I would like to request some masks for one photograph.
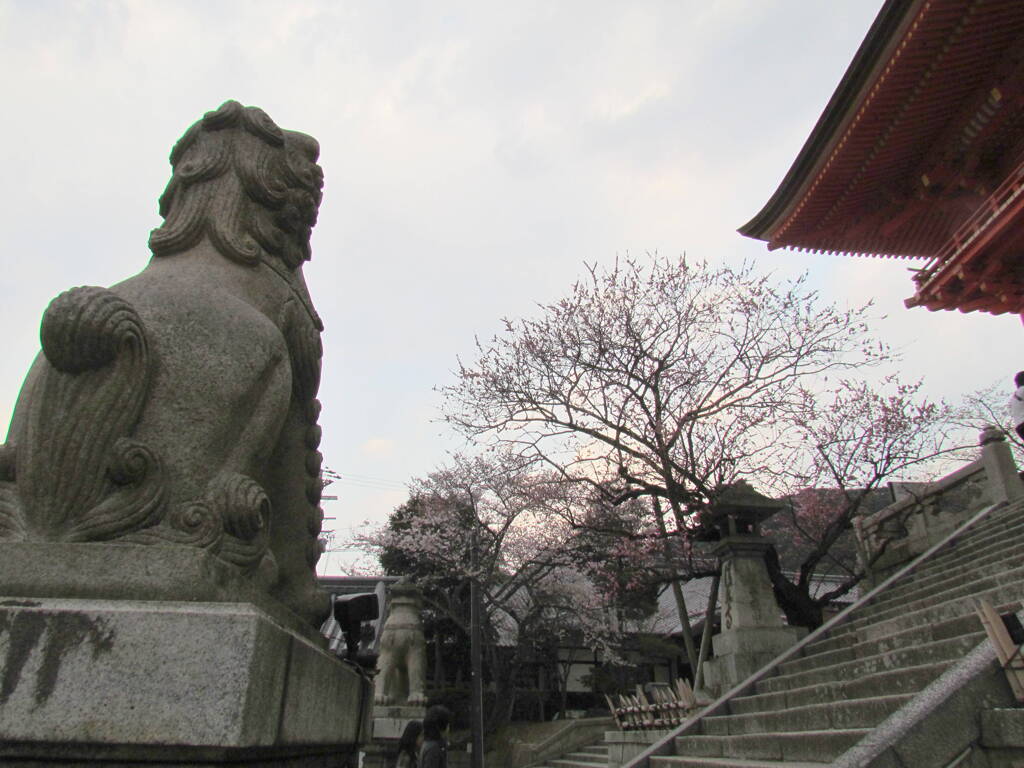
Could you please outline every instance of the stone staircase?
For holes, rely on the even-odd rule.
[[[715,703],[700,719],[683,726],[672,740],[628,765],[655,768],[780,768],[823,768],[830,765],[943,767],[951,762],[931,762],[929,757],[897,759],[895,750],[882,760],[849,757],[899,728],[898,720],[921,715],[923,700],[944,696],[962,709],[955,718],[977,721],[979,708],[1013,705],[1002,672],[994,666],[983,628],[975,614],[973,598],[985,597],[1002,613],[1019,610],[1024,592],[1024,504],[1018,502],[995,510],[869,600],[857,605],[840,623],[810,637],[804,647],[732,698]],[[953,678],[968,656],[975,658],[972,677]],[[972,758],[961,766],[990,765]],[[938,731],[930,737],[940,742],[948,735]]]
[[[579,750],[548,761],[537,768],[608,768],[608,748],[602,744],[590,745]]]

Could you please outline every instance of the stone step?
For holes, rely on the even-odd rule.
[[[882,672],[851,681],[837,681],[772,692],[761,692],[732,699],[729,703],[731,714],[745,714],[836,702],[873,696],[881,689],[889,695],[912,694],[922,689],[936,678],[949,666],[944,662]]]
[[[945,620],[929,625],[908,627],[902,631],[884,637],[858,641],[856,636],[850,636],[851,642],[839,648],[818,652],[809,646],[810,653],[778,666],[778,674],[790,674],[834,665],[861,658],[866,658],[877,654],[967,635],[979,636],[983,635],[983,628],[976,616],[972,613]]]
[[[943,662],[950,662],[964,655],[978,644],[973,636],[963,636],[899,649],[824,667],[788,674],[781,674],[761,680],[757,685],[758,692],[776,692],[788,689],[855,679],[887,670]]]
[[[1006,541],[1018,539],[1024,529],[1024,516],[1018,514],[1011,519],[986,520],[981,522],[979,527],[948,543],[923,564],[922,568],[943,567],[971,555],[975,555],[998,547]]]
[[[983,522],[981,528],[972,533],[951,542],[921,565],[919,570],[929,572],[940,570],[961,565],[970,559],[995,551],[1005,551],[1005,545],[1009,542],[1019,541],[1024,533],[1024,520],[1016,518],[1013,522],[999,523]]]
[[[973,562],[987,558],[1011,553],[1015,545],[1019,543],[1024,536],[1024,520],[1020,520],[1009,526],[988,529],[971,539],[962,541],[935,554],[911,573],[899,580],[891,589],[891,594],[897,595],[903,590],[936,575],[969,565]]]
[[[602,760],[598,756],[585,754],[581,756],[577,757],[578,753],[573,753],[573,755],[568,755],[561,758],[549,761],[548,765],[552,768],[607,768],[607,759]]]
[[[862,728],[838,730],[809,730],[796,732],[722,736],[704,735],[689,735],[680,737],[675,740],[676,755],[685,756],[739,758],[748,759],[823,762],[829,762],[862,739],[871,730]]]
[[[977,577],[1024,565],[1024,539],[1015,539],[1007,542],[1003,549],[982,554],[963,563],[930,572],[922,572],[918,577],[896,584],[877,598],[867,608],[875,608],[912,601],[936,592],[941,592],[967,577]]]
[[[702,719],[702,733],[706,735],[729,735],[805,731],[809,729],[822,731],[874,727],[911,698],[913,694],[875,696],[861,699],[833,701],[772,711],[712,716]]]
[[[886,599],[887,591],[878,599],[884,601],[886,608],[879,610],[876,602],[858,609],[845,623],[835,628],[826,636],[815,641],[805,649],[804,655],[813,655],[819,653],[848,647],[862,640],[854,635],[859,628],[871,623],[880,623],[896,616],[903,618],[909,611],[905,604],[891,604]],[[934,595],[927,599],[920,599],[911,611],[928,608],[935,604],[940,604],[953,600],[956,596],[948,596],[948,600]],[[1000,570],[997,566],[995,576],[998,587],[1013,580],[1013,576],[999,576]],[[1015,552],[1019,550],[1024,554],[1024,542],[1014,542],[1008,545]],[[992,578],[992,572],[986,570],[980,578]],[[978,583],[972,587],[980,592]],[[1022,571],[1014,569],[1015,573],[1019,575]],[[978,592],[971,592],[970,596],[975,596]],[[965,574],[972,575],[969,568]]]
[[[1024,517],[1015,512],[1013,517],[1005,518],[987,519],[981,522],[977,528],[962,535],[934,554],[916,572],[929,571],[933,569],[941,569],[960,562],[968,558],[1001,546],[1005,541],[1018,539],[1022,534],[1022,526],[1024,526]]]
[[[1019,505],[1005,506],[990,512],[984,519],[952,541],[949,547],[936,554],[944,554],[953,549],[979,541],[990,540],[993,531],[1014,530],[1018,527],[1023,517]]]
[[[948,584],[944,589],[922,590],[910,596],[903,602],[889,601],[877,606],[868,604],[863,611],[858,611],[853,626],[860,622],[867,623],[876,619],[880,620],[901,613],[927,607],[932,604],[962,596],[972,596],[983,591],[1024,578],[1024,565],[1014,565],[1005,562],[1002,568],[993,567],[984,569],[974,574],[964,574],[959,579]]]
[[[827,636],[814,641],[804,648],[801,658],[809,658],[857,647],[866,642],[891,638],[894,643],[905,645],[910,642],[909,638],[920,637],[922,642],[971,632],[980,626],[973,609],[973,600],[969,598],[966,602],[971,610],[960,611],[955,615],[905,626],[886,636],[868,638],[868,633],[864,630],[850,629],[844,624],[833,629]],[[994,604],[1002,613],[1014,606],[1014,601]],[[966,601],[957,597],[953,602],[962,607]]]
[[[651,765],[666,768],[828,768],[830,763],[786,761],[784,764],[774,760],[751,760],[738,758],[701,757],[685,756],[656,756],[651,758]]]
[[[865,620],[854,616],[848,621],[832,630],[837,635],[831,639],[834,645],[842,637],[847,638],[842,642],[848,645],[896,634],[912,627],[919,627],[973,614],[975,598],[984,597],[995,606],[1008,606],[1019,604],[1020,595],[1019,582],[1009,578],[999,581],[1010,581],[992,588],[981,590],[968,596],[959,596],[943,601],[939,595],[936,603],[894,614]],[[816,642],[811,644],[816,650],[821,649]]]
[[[887,617],[882,620],[853,628],[859,641],[887,637],[910,628],[939,623],[945,620],[975,614],[975,599],[984,598],[995,606],[1010,608],[1015,611],[1020,604],[1021,591],[1019,582],[1011,582],[992,589],[982,590],[969,596],[962,596],[911,611],[904,614]]]
[[[848,630],[847,624],[857,616],[855,611],[845,622],[834,627],[826,634],[809,643],[803,650],[804,655],[814,655],[852,646],[861,641],[856,632]]]
[[[583,747],[576,751],[563,755],[556,759],[550,760],[535,768],[607,768],[609,751],[606,745],[600,743]]]
[[[981,624],[975,612],[972,598],[954,600],[955,605],[965,609],[958,612],[952,617],[940,617],[931,622],[915,623],[881,637],[873,637],[877,632],[865,630],[844,633],[840,638],[829,638],[828,642],[814,642],[804,649],[804,659],[852,648],[857,655],[863,655],[862,649],[867,648],[869,643],[878,642],[880,649],[890,648],[912,644],[917,640],[924,642],[973,633],[980,630]],[[999,613],[1015,612],[1021,604],[1019,600],[999,601],[999,594],[1003,591],[1002,587],[997,590],[977,596],[986,596]]]

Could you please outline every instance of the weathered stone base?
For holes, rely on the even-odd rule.
[[[79,599],[219,603],[247,603],[255,606],[277,623],[318,643],[320,635],[290,610],[258,588],[239,569],[198,547],[182,546],[158,546],[111,543],[17,542],[0,544],[0,595],[22,598],[75,598]]]
[[[760,669],[807,634],[806,628],[799,627],[780,626],[776,627],[750,627],[722,632],[712,638],[714,658],[706,660],[706,686],[717,695],[722,694]]]
[[[125,766],[209,766],[231,764],[311,768],[339,767],[367,734],[373,685],[357,671],[294,630],[284,627],[258,608],[246,603],[196,603],[157,601],[0,597],[0,760],[4,765]]]
[[[411,720],[422,720],[426,713],[426,708],[421,706],[375,706],[373,714],[373,725],[372,736],[375,740],[383,738],[399,740],[406,726]]]

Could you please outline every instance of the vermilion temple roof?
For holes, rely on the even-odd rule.
[[[779,187],[760,213],[739,230],[742,234],[767,241],[770,248],[788,247],[816,251],[906,257],[935,257],[957,231],[1018,168],[1024,154],[1024,114],[1019,106],[1024,95],[1024,0],[890,0],[885,3],[811,135]]]

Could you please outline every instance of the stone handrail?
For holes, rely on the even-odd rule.
[[[884,573],[893,567],[909,560],[962,521],[967,514],[992,501],[986,491],[986,473],[983,461],[979,459],[936,481],[921,488],[919,492],[909,492],[881,510],[854,520],[855,531],[865,561],[870,564],[869,571],[873,574]]]
[[[858,543],[872,583],[919,554],[958,526],[976,510],[986,505],[1011,501],[1024,495],[1024,489],[1009,449],[999,428],[989,427],[980,436],[981,454],[978,459],[934,482],[923,485],[917,492],[905,491],[905,495],[883,509],[854,521]]]

